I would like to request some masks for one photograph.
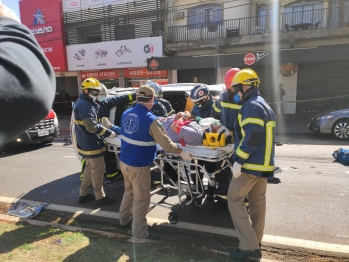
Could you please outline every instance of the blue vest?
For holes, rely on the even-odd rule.
[[[153,138],[149,133],[150,126],[156,118],[146,107],[138,103],[135,107],[129,109],[124,112],[121,118],[121,145],[120,160],[126,164],[132,166],[137,167],[141,167],[148,166],[152,163],[155,158],[156,154],[156,143]]]

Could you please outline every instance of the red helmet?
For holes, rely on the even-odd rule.
[[[240,69],[238,68],[232,68],[230,69],[229,69],[225,75],[225,78],[224,78],[226,89],[231,89],[231,87],[232,81],[236,73],[240,71]]]

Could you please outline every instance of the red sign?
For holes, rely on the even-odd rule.
[[[159,63],[154,59],[153,58],[149,64],[149,66],[152,70],[156,70],[159,65]]]
[[[81,80],[84,80],[89,77],[93,77],[99,80],[104,79],[115,79],[119,77],[118,72],[118,70],[101,70],[99,71],[82,71],[81,74]]]
[[[51,64],[55,72],[67,71],[67,66],[65,45],[63,40],[64,38],[62,14],[62,0],[23,0],[19,2],[21,18],[21,22],[31,30]]]
[[[124,69],[124,77],[130,78],[134,78],[153,77],[164,77],[168,76],[168,71],[166,70],[153,71],[149,71],[145,68],[130,68],[128,69]]]
[[[251,65],[255,63],[256,59],[255,55],[251,53],[249,53],[245,55],[244,59],[244,63],[247,65]]]

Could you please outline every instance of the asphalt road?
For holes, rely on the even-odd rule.
[[[349,213],[349,168],[333,161],[332,152],[341,147],[348,147],[346,143],[339,141],[333,140],[326,136],[312,136],[299,135],[297,136],[278,136],[276,141],[283,141],[284,145],[276,147],[276,162],[283,170],[282,174],[278,174],[274,184],[269,182],[267,192],[267,216],[265,234],[277,236],[348,245],[349,243],[349,225],[348,221]],[[68,133],[62,132],[60,138],[55,140],[53,144],[45,146],[37,145],[11,149],[7,152],[0,155],[0,196],[5,197],[20,198],[62,205],[80,207],[77,202],[79,190],[79,174],[80,164],[76,158],[69,138],[65,142],[64,137],[68,137]],[[224,228],[234,228],[228,210],[215,215],[209,213],[213,203],[205,200],[201,208],[185,208],[180,213],[179,220],[181,221]],[[167,219],[171,206],[177,202],[176,192],[170,197],[164,200],[164,194],[157,194],[152,197],[152,208],[148,216],[154,218]],[[117,198],[117,205],[103,207],[102,210],[118,212],[123,192],[123,185],[111,186],[105,186],[105,191],[109,195]],[[94,209],[93,203],[87,203],[84,207]]]

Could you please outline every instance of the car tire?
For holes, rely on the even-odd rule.
[[[332,136],[337,139],[342,140],[349,140],[349,119],[340,119],[335,122],[332,127]]]

